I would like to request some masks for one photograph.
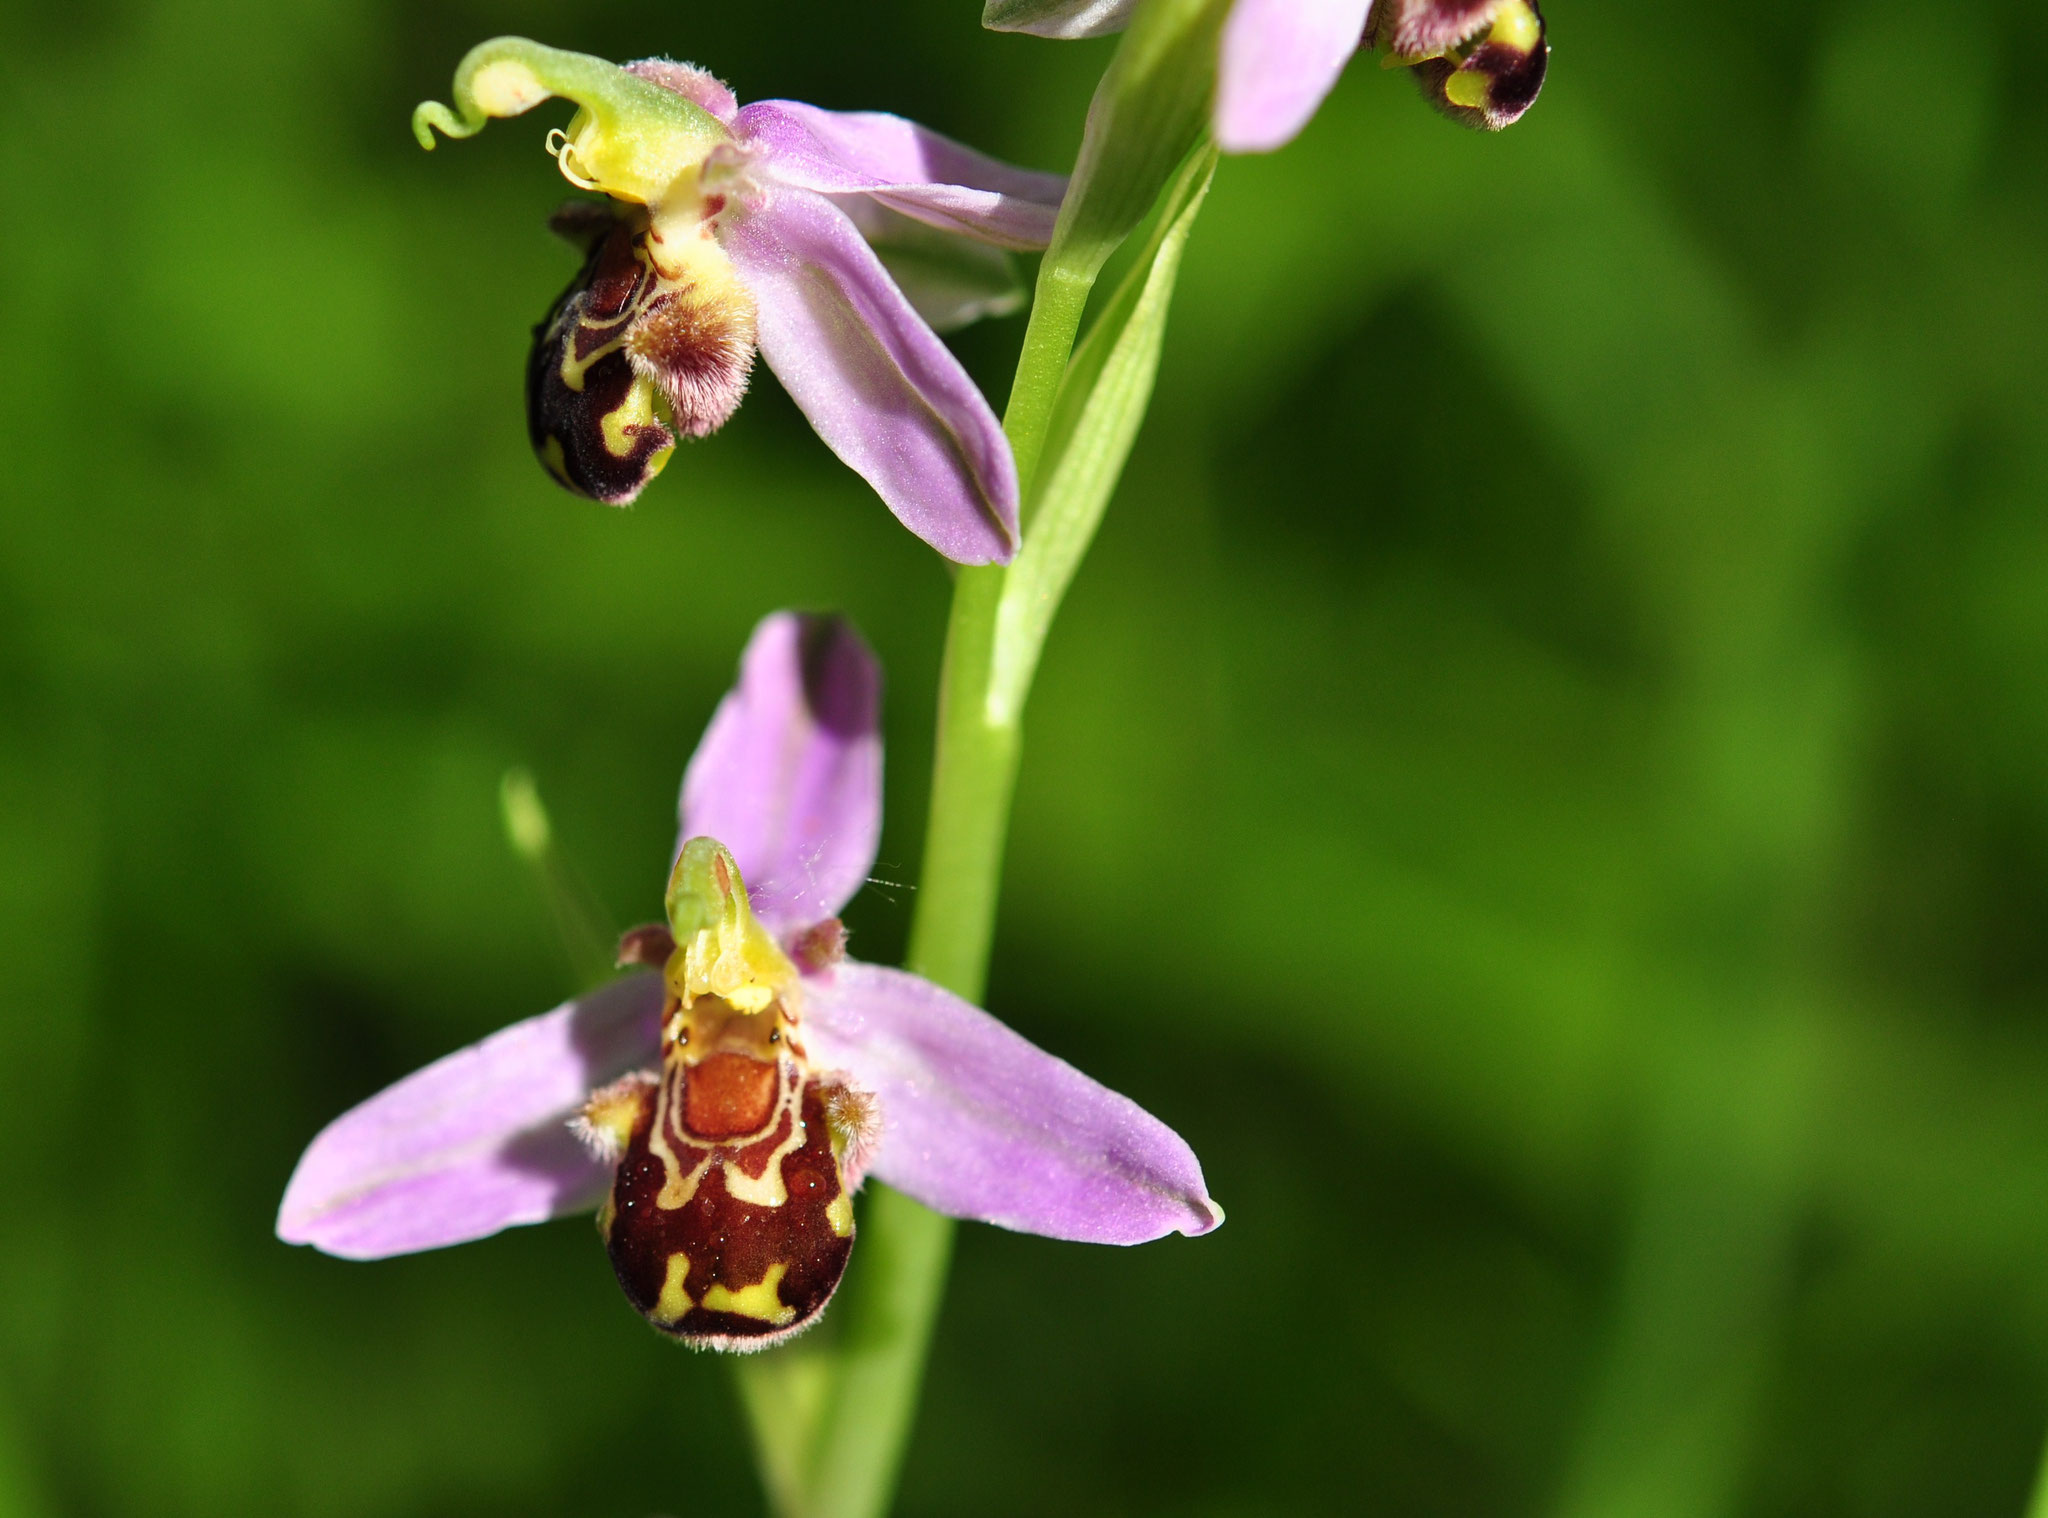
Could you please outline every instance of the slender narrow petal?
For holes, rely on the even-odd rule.
[[[1013,457],[994,413],[958,361],[911,307],[849,218],[821,194],[772,184],[758,198],[728,213],[720,239],[758,304],[758,339],[765,359],[828,446],[870,483],[903,524],[950,559],[967,564],[1008,561],[1015,549],[1018,491]]]
[[[1199,1163],[1180,1137],[1133,1102],[1048,1054],[972,1005],[907,972],[847,961],[805,982],[806,1032],[812,1054],[824,1066],[841,1068],[878,1098],[882,1129],[870,1173],[941,1212],[1058,1238],[1099,1243],[1137,1244],[1176,1231],[1195,1236],[1218,1226],[1223,1214],[1207,1194]]]
[[[1214,123],[1218,145],[1232,153],[1270,151],[1290,141],[1313,115],[1360,44],[1372,0],[1237,0],[1225,24],[1222,40]]]
[[[864,194],[833,197],[833,202],[852,219],[914,309],[938,333],[952,332],[980,320],[1012,314],[1026,306],[1029,297],[1014,255],[1001,248],[912,219]]]
[[[756,629],[741,660],[739,681],[718,708],[684,775],[679,812],[682,839],[708,835],[725,844],[739,864],[757,918],[782,937],[836,914],[866,880],[880,837],[882,745],[879,729],[880,670],[865,642],[844,618],[781,613],[768,616]]]
[[[738,140],[756,154],[763,171],[785,184],[834,195],[865,193],[923,222],[1014,249],[1035,251],[1048,245],[1066,185],[1065,177],[1017,168],[977,152],[905,118],[881,112],[834,112],[792,100],[755,101],[740,111],[733,126]]]
[[[565,1126],[592,1089],[657,1059],[661,977],[639,972],[536,1018],[519,1023],[421,1069],[336,1119],[307,1147],[288,1185],[277,1223],[278,1237],[346,1258],[381,1258],[473,1240],[512,1227],[591,1208],[610,1184],[611,1168],[593,1160]]]
[[[985,0],[983,27],[999,31],[1022,32],[1049,38],[1070,39],[1092,37],[1120,31],[1127,26],[1139,0]]]

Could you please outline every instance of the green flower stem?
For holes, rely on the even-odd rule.
[[[802,1518],[874,1518],[886,1511],[914,1418],[929,1341],[943,1292],[955,1223],[876,1183],[862,1213],[858,1254],[837,1308],[841,1328],[835,1384],[811,1440],[816,1478]],[[998,565],[962,569],[956,583],[941,680],[936,753],[927,840],[906,967],[972,1001],[981,1000],[992,941],[1003,853],[1020,747],[1020,723],[986,721],[997,612],[1007,571]],[[1086,301],[1085,285],[1077,298],[1034,305],[1005,428],[1026,418],[1041,438]]]
[[[1152,0],[1128,34],[1099,89],[1075,177],[1042,267],[1004,423],[1020,476],[1025,545],[1011,565],[961,569],[956,582],[940,685],[930,816],[907,967],[973,1002],[983,998],[1021,740],[1021,717],[1045,634],[1112,493],[1149,400],[1179,255],[1216,163],[1203,131],[1221,0]],[[888,1509],[911,1426],[951,1251],[954,1223],[877,1184],[862,1207],[858,1248],[825,1333],[743,1364],[740,1381],[769,1498],[782,1518],[877,1518]],[[1156,209],[1150,241],[1078,351],[1076,341],[1097,278],[1112,251]]]
[[[1035,473],[1076,335],[1101,265],[1099,259],[1082,268],[1050,255],[1043,261],[1034,292],[1032,310],[1004,420],[1021,482],[1027,482]],[[948,640],[957,628],[963,598],[957,585],[954,618]],[[977,570],[965,571],[959,585]]]
[[[870,1188],[863,1204],[856,1261],[829,1324],[834,1337],[822,1347],[805,1342],[742,1362],[740,1381],[773,1510],[787,1518],[878,1518],[888,1507],[917,1403],[925,1357],[950,1257],[954,1223],[879,1183]]]
[[[1009,570],[997,565],[962,570],[956,583],[941,680],[936,755],[925,853],[906,966],[973,1002],[984,992],[998,896],[1000,871],[1020,746],[1020,720],[992,721],[987,697],[994,678],[996,620]]]
[[[1021,715],[1045,633],[1098,523],[1146,409],[1179,255],[1214,168],[1215,152],[1204,144],[1191,153],[1166,189],[1149,244],[1078,350],[1073,343],[1099,259],[1075,269],[1049,254],[1006,420],[1024,479],[1027,543],[1010,566],[965,569],[957,579],[941,681],[936,759],[924,863],[908,958],[910,969],[978,1002],[986,981],[1010,810],[1021,745]],[[861,1221],[861,1240],[841,1313],[841,1366],[815,1426],[804,1436],[817,1474],[804,1518],[875,1518],[886,1506],[913,1418],[925,1355],[943,1287],[954,1224],[879,1186]]]
[[[2026,1518],[2048,1518],[2048,1452],[2044,1452],[2043,1458],[2037,1474],[2033,1491],[2028,1505]]]
[[[741,1363],[741,1386],[769,1496],[783,1518],[875,1518],[887,1509],[914,1416],[927,1350],[950,1258],[954,1223],[879,1183],[868,1187],[854,1260],[823,1345],[799,1344]],[[962,569],[957,578],[942,675],[930,821],[907,967],[977,1002],[984,986],[1019,747],[1019,724],[984,721],[993,666],[994,631],[1006,570],[992,566]],[[1049,421],[1093,278],[1042,272],[1005,423],[1024,472],[1022,428],[1034,457]]]
[[[969,1000],[981,1000],[993,935],[1002,860],[1021,743],[1021,716],[1045,635],[1120,475],[1149,401],[1179,256],[1214,171],[1215,150],[1199,141],[1167,183],[1145,248],[1079,348],[1074,342],[1101,259],[1083,251],[1065,262],[1058,244],[1046,257],[1006,421],[1020,463],[1027,528],[1025,545],[1009,567],[965,568],[957,578],[941,680],[931,811],[908,966]],[[880,1185],[865,1206],[856,1256],[832,1324],[837,1339],[796,1346],[748,1365],[741,1376],[767,1486],[778,1511],[792,1518],[877,1518],[886,1508],[914,1416],[926,1352],[943,1289],[954,1224]]]

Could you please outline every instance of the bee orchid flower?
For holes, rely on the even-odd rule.
[[[862,640],[843,620],[781,613],[762,622],[683,779],[680,843],[666,894],[666,921],[625,934],[620,963],[638,967],[605,987],[433,1063],[340,1116],[313,1140],[290,1179],[276,1225],[280,1239],[363,1260],[451,1245],[592,1208],[626,1297],[660,1330],[701,1346],[746,1350],[773,1344],[814,1322],[835,1289],[854,1242],[852,1194],[869,1173],[942,1213],[1061,1239],[1120,1244],[1209,1231],[1222,1221],[1189,1146],[1154,1116],[918,975],[848,959],[836,914],[869,875],[880,833],[879,670]]]
[[[629,503],[666,464],[679,439],[714,433],[741,403],[757,350],[825,441],[915,534],[958,563],[1007,562],[1016,547],[1018,485],[1009,446],[986,400],[932,328],[1015,307],[1006,250],[1041,250],[1049,240],[1066,180],[1002,164],[898,116],[768,100],[740,107],[730,88],[700,68],[656,58],[622,66],[507,36],[478,45],[458,65],[451,107],[429,101],[414,113],[414,134],[431,149],[435,130],[459,139],[560,95],[579,107],[565,129],[549,134],[549,149],[569,182],[605,197],[564,206],[553,226],[585,251],[585,264],[536,331],[526,379],[529,435],[542,464],[571,491],[613,504]]]
[[[1547,67],[1548,47],[1538,0],[1232,0],[1221,33],[1212,124],[1217,143],[1227,153],[1265,152],[1287,144],[1307,124],[1353,56],[1363,48],[1385,48],[1387,66],[1410,68],[1427,97],[1454,120],[1496,131],[1517,120],[1538,97]],[[985,0],[984,26],[1057,38],[1091,37],[1123,29],[1142,0]]]

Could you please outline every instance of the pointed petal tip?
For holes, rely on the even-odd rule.
[[[292,1246],[314,1245],[316,1242],[310,1230],[310,1220],[295,1206],[288,1190],[284,1203],[280,1208],[274,1228],[274,1235],[280,1242]]]
[[[1276,130],[1263,123],[1244,123],[1219,113],[1212,126],[1217,148],[1224,154],[1235,157],[1270,154],[1290,144],[1306,121],[1291,122]]]
[[[1222,1223],[1221,1209],[1209,1198],[1199,1162],[1182,1138],[1140,1106],[1030,1043],[985,1012],[915,975],[849,960],[806,982],[806,1026],[813,1052],[876,1097],[882,1122],[872,1175],[945,1214],[1074,1242],[1133,1245],[1177,1233],[1199,1236]]]
[[[931,545],[950,561],[963,567],[980,567],[988,565],[1007,566],[1013,561],[1020,546],[1017,533],[1008,521],[1002,521],[1000,535],[993,531],[976,534],[972,541],[962,541],[946,547],[934,541]],[[1012,521],[1016,514],[1013,506],[1005,515]]]
[[[1008,563],[1016,548],[1019,496],[1014,457],[1000,423],[966,370],[910,305],[851,219],[822,193],[782,185],[735,217],[720,238],[758,301],[761,355],[825,443],[870,484],[899,522],[948,559],[963,564]]]

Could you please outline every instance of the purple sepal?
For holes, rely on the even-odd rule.
[[[1214,127],[1218,145],[1228,153],[1268,152],[1293,140],[1321,104],[1360,45],[1371,0],[1236,0],[1222,33]]]
[[[908,972],[847,961],[805,982],[806,1036],[817,1063],[842,1070],[877,1097],[882,1129],[870,1173],[940,1212],[1059,1239],[1135,1245],[1176,1231],[1195,1236],[1217,1227],[1223,1214],[1208,1195],[1199,1163],[1185,1141],[1138,1105],[1036,1047],[983,1011]]]
[[[1008,562],[1015,550],[1018,490],[1014,461],[1001,427],[981,393],[949,350],[914,311],[848,217],[820,194],[773,183],[728,216],[721,242],[757,302],[760,351],[821,438],[874,488],[903,525],[951,560],[965,564]]]
[[[398,1255],[479,1239],[509,1227],[591,1209],[609,1186],[611,1168],[592,1159],[566,1126],[592,1089],[657,1060],[661,977],[643,971],[540,1016],[513,1025],[408,1076],[339,1117],[316,1137],[298,1162],[280,1208],[276,1232],[284,1242],[310,1244],[331,1255],[362,1260]]]
[[[731,126],[739,109],[735,95],[726,83],[700,67],[663,58],[649,58],[623,64],[625,71],[666,88],[688,99],[724,124]]]
[[[781,937],[836,915],[861,886],[872,867],[880,836],[882,744],[879,728],[880,672],[871,650],[843,618],[783,612],[770,615],[757,626],[743,654],[738,682],[719,705],[685,773],[680,800],[681,841],[694,836],[713,836],[732,850],[758,918]]]
[[[1066,186],[1066,177],[1018,168],[977,152],[905,118],[881,112],[834,112],[795,101],[767,100],[746,105],[733,123],[736,136],[776,180],[800,188],[833,195],[864,193],[918,220],[1009,248],[1036,251],[1048,245]]]

